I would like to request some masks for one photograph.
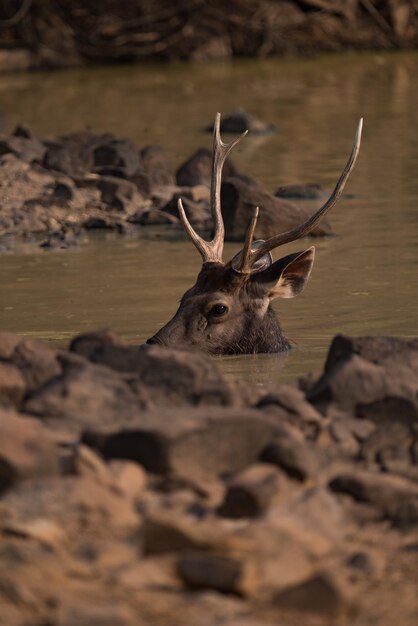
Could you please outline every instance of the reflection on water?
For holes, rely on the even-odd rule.
[[[330,217],[338,237],[316,242],[317,252],[314,270],[306,291],[297,299],[275,303],[287,335],[297,343],[297,349],[284,359],[277,356],[241,357],[217,359],[228,374],[265,382],[286,378],[321,366],[331,337],[339,332],[352,334],[383,333],[409,337],[417,334],[418,276],[418,102],[418,54],[370,55],[303,61],[252,61],[221,64],[130,67],[0,77],[0,109],[9,131],[16,123],[25,123],[40,135],[63,133],[89,126],[94,130],[109,130],[135,139],[140,146],[154,141],[165,144],[176,166],[197,147],[210,144],[210,137],[201,132],[216,110],[227,112],[240,106],[279,126],[279,134],[262,138],[247,138],[236,151],[235,160],[241,169],[260,180],[270,190],[280,185],[298,182],[319,182],[329,189],[334,183],[349,152],[357,120],[362,115],[366,118],[362,151],[347,190],[355,196],[341,201]],[[171,316],[183,291],[191,285],[199,268],[199,257],[192,245],[179,235],[164,242],[159,231],[149,230],[128,238],[100,234],[76,250],[49,253],[27,250],[0,256],[0,328],[64,343],[73,334],[100,327],[112,327],[129,342],[142,342]],[[288,245],[283,254],[306,247],[309,242]],[[226,245],[225,257],[238,250],[236,245]]]

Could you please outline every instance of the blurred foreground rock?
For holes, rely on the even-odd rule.
[[[149,145],[138,149],[131,140],[87,131],[50,138],[34,137],[29,130],[19,125],[11,136],[0,136],[0,184],[2,191],[0,206],[0,240],[40,240],[39,244],[44,250],[75,246],[84,232],[95,229],[111,229],[122,233],[131,232],[134,228],[148,226],[163,226],[180,231],[177,200],[182,197],[188,219],[194,227],[210,235],[212,224],[210,205],[210,189],[212,166],[211,149],[200,148],[175,171],[163,147],[158,145]],[[296,226],[313,212],[311,207],[299,207],[260,188],[256,181],[240,172],[230,160],[224,166],[222,192],[222,208],[226,225],[226,240],[242,241],[255,206],[261,207],[256,237],[265,238]],[[263,123],[241,113],[240,121],[255,129],[263,128]],[[313,230],[313,235],[327,235],[333,232],[325,220]]]
[[[74,337],[68,350],[57,350],[45,344],[0,332],[0,626],[161,625],[246,626],[354,624],[415,626],[418,612],[417,584],[418,508],[418,342],[382,337],[335,337],[321,377],[266,389],[226,381],[213,361],[198,353],[173,351],[150,345],[138,347],[123,345],[113,333],[106,331]]]

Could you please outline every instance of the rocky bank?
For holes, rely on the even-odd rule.
[[[0,624],[6,626],[178,626],[345,625],[413,626],[418,617],[418,342],[382,337],[335,337],[321,375],[308,375],[294,384],[266,389],[225,381],[214,361],[201,354],[171,351],[154,345],[125,346],[109,331],[75,337],[66,351],[10,334],[0,333]]]
[[[178,59],[193,61],[249,56],[264,57],[274,55],[293,54],[306,55],[320,52],[373,49],[380,50],[418,47],[418,15],[416,2],[412,0],[284,0],[275,3],[270,0],[210,0],[178,0],[174,3],[164,0],[144,2],[105,0],[99,3],[92,0],[5,0],[0,6],[0,26],[2,33],[0,44],[0,70],[6,71],[77,66],[84,64]]]
[[[150,225],[168,226],[181,232],[176,201],[181,197],[188,217],[193,226],[203,232],[210,232],[212,225],[209,202],[212,161],[211,149],[200,148],[175,170],[164,148],[159,145],[136,146],[130,139],[116,137],[110,134],[96,134],[88,131],[50,138],[37,138],[26,128],[18,127],[11,136],[0,135],[0,245],[17,239],[38,240],[43,247],[67,247],[76,243],[80,232],[93,229],[113,229],[123,232]],[[262,208],[256,231],[256,238],[266,238],[289,229],[305,220],[313,210],[295,204],[288,198],[314,194],[321,196],[321,190],[313,187],[281,188],[274,194],[262,189],[256,181],[240,172],[231,160],[224,167],[222,191],[222,205],[227,240],[242,241],[256,205]],[[244,112],[238,112],[223,121],[228,124],[226,131],[249,128],[254,133],[271,132],[271,127]],[[311,232],[314,236],[332,234],[328,221],[324,220]]]

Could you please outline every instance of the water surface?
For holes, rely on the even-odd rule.
[[[351,194],[340,202],[330,215],[337,237],[316,241],[316,262],[306,291],[295,300],[275,301],[285,332],[298,346],[285,360],[277,356],[233,357],[217,359],[228,375],[246,377],[262,382],[281,380],[321,367],[331,338],[336,334],[392,334],[404,337],[417,336],[418,272],[418,54],[390,55],[360,55],[309,60],[279,60],[93,69],[0,77],[0,109],[7,132],[20,122],[42,136],[90,128],[133,138],[139,146],[157,142],[165,145],[176,167],[198,147],[210,145],[210,137],[201,131],[217,110],[228,112],[240,106],[279,126],[280,133],[264,137],[248,137],[235,152],[234,159],[243,171],[260,180],[267,189],[298,182],[316,182],[331,189],[349,153],[358,117],[365,117],[364,139],[359,159],[346,190]],[[73,334],[102,327],[113,327],[127,342],[141,343],[171,316],[183,291],[191,285],[199,268],[199,255],[180,233],[167,234],[157,229],[145,229],[127,238],[107,233],[90,237],[78,249],[43,253],[27,247],[0,256],[0,328],[64,344]],[[307,240],[286,247],[275,255],[305,248],[313,242]],[[237,251],[237,245],[226,244],[225,258]],[[309,203],[313,211],[319,202]]]

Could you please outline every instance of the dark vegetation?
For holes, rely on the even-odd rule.
[[[263,56],[293,53],[306,55],[326,51],[377,49],[382,50],[418,46],[418,8],[416,0],[289,0],[283,1],[261,0],[212,0],[208,3],[204,0],[156,0],[141,2],[110,0],[99,2],[91,0],[4,0],[0,6],[1,46],[3,50],[2,69],[41,67],[62,67],[94,62],[119,62],[149,59],[158,60],[186,59],[191,60],[245,56]]]

